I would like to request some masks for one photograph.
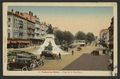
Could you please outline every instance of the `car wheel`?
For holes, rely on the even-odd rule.
[[[31,69],[35,68],[35,64],[33,63],[31,63],[30,66]]]
[[[11,70],[12,69],[8,64],[7,66],[7,70]]]
[[[23,68],[22,66],[22,71],[27,71],[28,69],[27,65],[26,67],[25,65]]]
[[[41,61],[39,59],[38,64],[39,65],[41,65]]]
[[[36,61],[36,67],[40,66],[39,65],[39,61]]]
[[[45,56],[42,56],[42,59],[45,59]]]

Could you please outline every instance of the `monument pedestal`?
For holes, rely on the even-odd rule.
[[[38,50],[39,54],[40,53],[44,50],[45,50],[45,47],[49,45],[50,42],[52,46],[52,52],[56,54],[59,54],[60,52],[61,55],[66,54],[68,53],[66,52],[61,49],[60,48],[60,47],[55,44],[55,38],[54,34],[47,34],[45,38],[45,40],[43,44],[42,44]]]

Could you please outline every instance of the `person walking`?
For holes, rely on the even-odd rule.
[[[59,59],[61,59],[61,54],[59,52]]]
[[[74,55],[74,51],[72,49],[72,55]]]

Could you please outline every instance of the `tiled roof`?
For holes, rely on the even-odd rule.
[[[13,15],[22,19],[26,20],[33,23],[36,23],[23,17],[18,14],[13,13],[9,11],[8,12],[7,14],[9,15]]]

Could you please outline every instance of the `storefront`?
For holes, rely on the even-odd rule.
[[[42,44],[44,40],[40,39],[29,39],[32,41],[32,45],[41,45]]]
[[[7,48],[22,48],[30,46],[32,43],[32,41],[31,40],[19,39],[8,39],[7,44]]]

